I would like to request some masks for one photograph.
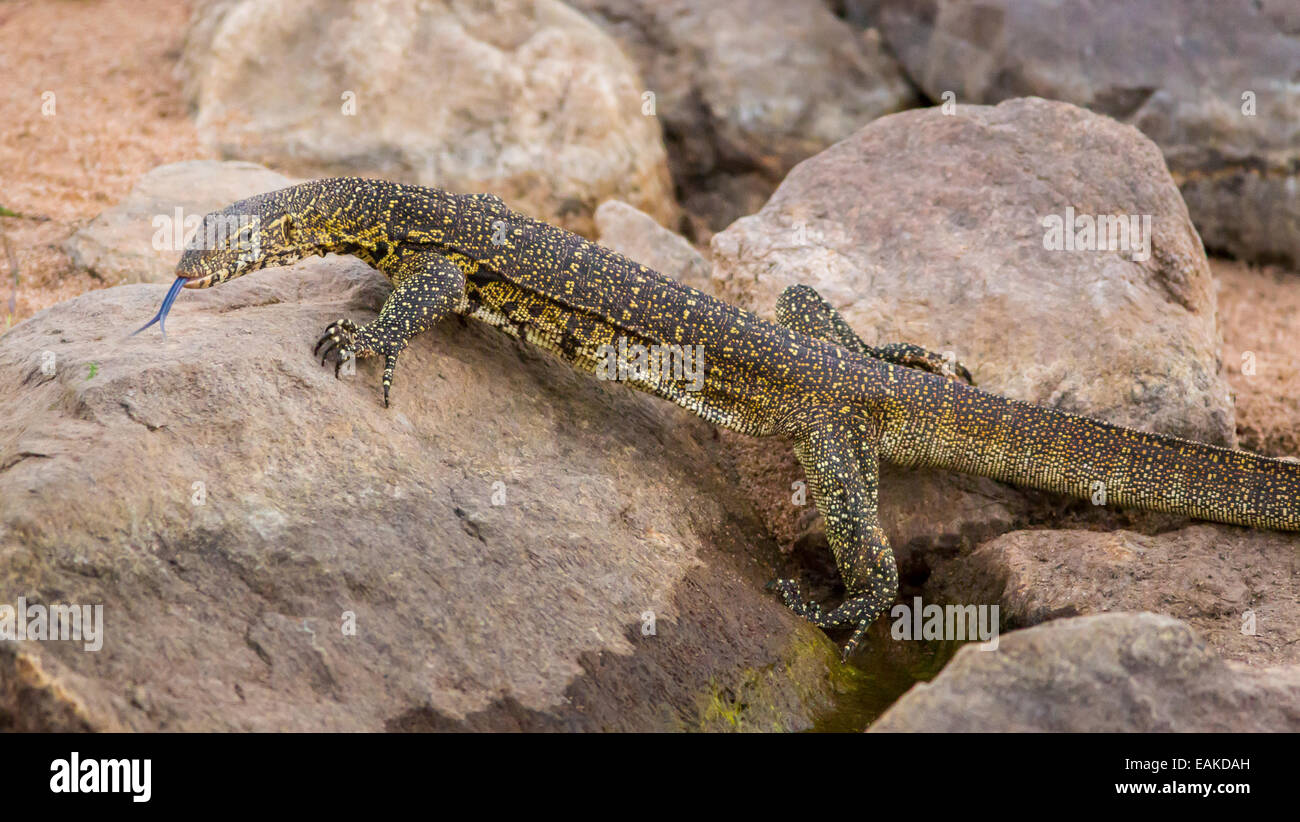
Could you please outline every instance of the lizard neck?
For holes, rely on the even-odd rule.
[[[294,207],[292,241],[310,254],[336,253],[353,255],[378,268],[395,257],[404,245],[440,245],[455,223],[457,205],[454,196],[439,190],[381,180],[354,178],[331,178],[307,184],[310,188]]]

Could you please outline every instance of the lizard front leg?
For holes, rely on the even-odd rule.
[[[334,354],[336,377],[343,361],[351,357],[383,356],[385,363],[383,382],[384,403],[387,408],[398,355],[413,337],[451,313],[464,300],[465,280],[463,271],[446,257],[436,252],[408,252],[381,267],[395,285],[375,321],[359,327],[349,319],[341,319],[328,326],[314,349],[322,358],[322,365]]]
[[[798,424],[792,433],[796,452],[811,486],[815,503],[823,516],[828,542],[847,591],[843,603],[827,612],[817,603],[802,599],[796,580],[777,580],[774,585],[790,609],[823,629],[851,625],[854,631],[843,649],[844,660],[854,653],[870,625],[894,602],[898,587],[898,575],[894,557],[877,515],[878,464],[873,443],[863,442],[858,422],[828,413]]]
[[[837,310],[832,306],[814,289],[806,285],[794,285],[786,288],[779,297],[775,307],[777,321],[780,325],[805,335],[832,342],[856,353],[904,366],[916,368],[952,378],[959,378],[974,386],[970,372],[961,364],[952,359],[910,343],[893,343],[877,348],[866,345]]]

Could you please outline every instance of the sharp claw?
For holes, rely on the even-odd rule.
[[[336,348],[336,344],[332,339],[330,343],[321,355],[321,365],[324,365],[329,355]]]

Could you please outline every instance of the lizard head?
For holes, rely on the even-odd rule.
[[[325,253],[326,249],[305,231],[295,230],[295,204],[305,201],[303,186],[296,186],[242,200],[206,216],[186,246],[176,269],[176,277],[184,279],[184,288],[207,288],[264,268],[288,265],[306,257]]]
[[[163,322],[181,288],[207,288],[264,268],[287,265],[309,256],[326,254],[326,239],[298,224],[311,207],[318,184],[308,183],[248,198],[206,215],[184,249],[176,270],[177,277],[157,314],[135,335],[157,322],[164,329]]]

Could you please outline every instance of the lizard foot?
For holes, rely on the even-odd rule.
[[[949,355],[942,355],[908,343],[891,343],[873,351],[873,355],[891,362],[918,369],[975,385],[972,375],[966,367]]]
[[[341,319],[328,326],[314,349],[314,354],[320,356],[323,366],[333,354],[335,361],[335,376],[338,377],[342,364],[347,361],[376,354],[383,354],[385,365],[383,376],[384,407],[389,407],[389,396],[400,346],[390,346],[374,341],[374,324],[360,328],[351,320]]]
[[[339,377],[339,370],[343,362],[356,357],[357,353],[357,341],[358,327],[349,319],[340,319],[327,327],[323,335],[318,341],[313,350],[313,354],[321,356],[321,364],[325,365],[331,354],[335,354],[335,376]]]
[[[849,640],[841,649],[841,659],[846,662],[857,650],[867,631],[882,609],[877,598],[870,595],[851,597],[838,606],[826,613],[817,602],[804,599],[799,592],[798,581],[791,579],[776,579],[766,587],[780,593],[786,606],[798,616],[802,617],[823,630],[848,625],[853,626],[854,630]]]

